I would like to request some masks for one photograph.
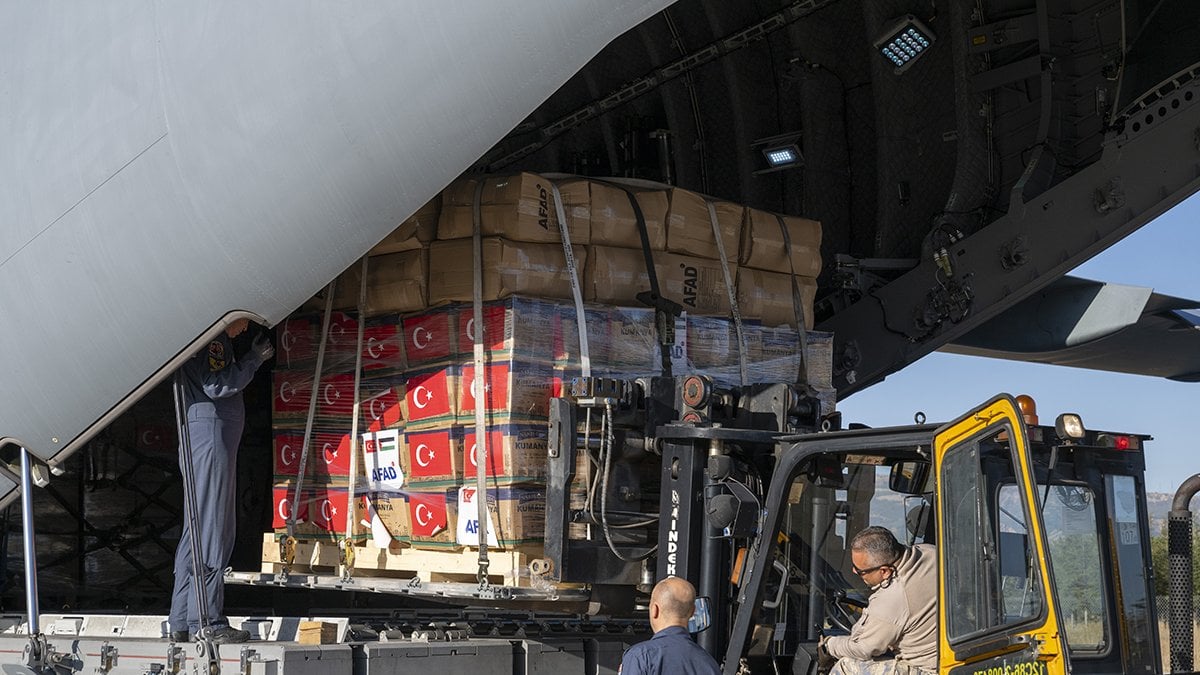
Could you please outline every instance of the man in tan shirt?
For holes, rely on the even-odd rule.
[[[848,636],[823,637],[821,647],[838,660],[830,675],[927,675],[936,672],[938,660],[937,603],[937,561],[935,548],[927,543],[905,548],[886,528],[874,526],[862,530],[852,539],[850,547],[853,570],[873,590],[868,604]]]

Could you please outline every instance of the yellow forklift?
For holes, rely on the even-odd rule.
[[[715,472],[710,459],[711,490],[729,495],[716,536],[727,540],[733,573],[716,588],[713,625],[729,620],[722,668],[725,673],[817,673],[817,644],[822,634],[849,630],[866,599],[861,581],[852,573],[847,542],[857,531],[872,524],[890,528],[902,543],[935,543],[939,559],[940,673],[998,675],[1162,672],[1152,583],[1150,546],[1145,501],[1143,444],[1149,436],[1088,430],[1076,414],[1060,414],[1053,425],[1039,425],[1033,399],[1000,395],[947,424],[868,429],[821,432],[777,439],[777,456],[761,505],[746,487],[759,480],[753,467],[734,462]]]

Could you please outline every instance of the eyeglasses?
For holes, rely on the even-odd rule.
[[[893,567],[895,560],[890,563],[864,569],[860,569],[852,564],[851,567],[853,573],[860,577],[864,577],[866,575],[874,572],[886,567]]]

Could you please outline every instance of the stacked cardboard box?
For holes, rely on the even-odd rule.
[[[449,549],[478,545],[479,496],[475,484],[481,445],[476,437],[475,407],[483,405],[487,451],[485,499],[490,546],[512,546],[542,539],[548,403],[579,372],[585,331],[593,374],[623,378],[660,374],[663,364],[653,310],[638,305],[637,294],[650,289],[647,258],[651,259],[662,295],[683,307],[669,352],[674,371],[706,373],[725,386],[741,383],[743,358],[750,382],[806,380],[820,390],[825,385],[828,342],[809,332],[808,370],[802,374],[797,325],[810,326],[819,265],[820,225],[814,221],[765,213],[677,188],[640,183],[634,186],[571,177],[552,180],[530,173],[458,180],[372,250],[367,268],[362,385],[353,392],[361,265],[354,264],[337,280],[334,314],[314,419],[309,479],[316,486],[353,485],[369,498],[362,518],[378,538],[422,548]],[[276,387],[277,481],[293,475],[309,399],[320,330],[321,296],[281,327]],[[475,211],[480,213],[484,369],[482,391],[475,378],[474,249]],[[356,392],[361,404],[359,474],[349,477],[350,417]],[[578,282],[587,305],[580,326],[561,235],[564,228],[570,238]],[[745,322],[740,344],[732,320],[732,295]],[[577,502],[588,483],[583,473],[571,493]],[[553,187],[557,186],[566,228],[561,227]]]

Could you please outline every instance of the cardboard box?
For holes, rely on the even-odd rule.
[[[405,355],[409,368],[448,361],[457,351],[455,336],[457,328],[455,312],[448,308],[442,308],[403,318],[401,322]]]
[[[751,268],[815,278],[820,274],[822,262],[821,255],[821,224],[817,221],[799,217],[785,216],[748,208],[742,233],[739,258],[740,265]],[[789,251],[784,238],[783,227],[787,230],[791,247]]]
[[[566,259],[561,245],[516,242],[496,237],[487,237],[482,241],[483,301],[492,301],[515,295],[570,299],[572,295],[570,280],[566,267]],[[447,302],[469,302],[473,300],[474,257],[472,239],[459,239],[452,241],[438,241],[431,245],[429,267],[429,301],[431,305]],[[581,276],[586,266],[586,247],[575,245],[573,249],[577,272]]]
[[[679,303],[688,314],[723,316],[729,314],[729,299],[722,267],[719,262],[669,253],[655,253],[655,268],[662,296]],[[641,251],[603,247],[592,247],[585,276],[585,300],[611,305],[638,306],[636,296],[639,292],[651,290]],[[730,262],[730,278],[736,279],[737,267]]]
[[[607,312],[608,324],[607,338],[609,343],[607,351],[608,356],[603,363],[604,366],[613,366],[619,369],[631,368],[636,371],[655,372],[662,371],[662,353],[659,341],[654,310],[628,307],[622,308],[613,307]]]
[[[545,480],[546,473],[549,430],[547,421],[531,423],[510,423],[487,426],[487,459],[485,463],[485,474],[489,479],[489,485],[495,485]],[[471,485],[477,478],[479,452],[474,427],[470,425],[464,425],[464,455],[462,481],[464,485]]]
[[[423,247],[418,249],[372,256],[367,260],[368,272],[365,316],[375,316],[380,314],[418,311],[426,308],[428,249]],[[362,280],[361,261],[355,261],[337,277],[334,289],[334,309],[346,311],[358,311]],[[326,293],[325,289],[303,304],[302,310],[318,312],[324,310]]]
[[[364,496],[356,493],[353,508],[348,508],[348,489],[313,483],[305,484],[296,513],[295,533],[301,538],[331,539],[345,536],[348,515],[353,523],[352,539],[362,539],[370,535],[365,522],[366,509]],[[286,521],[293,509],[294,487],[291,481],[275,482],[273,489],[273,518],[272,527],[279,533],[286,532]]]
[[[426,429],[445,425],[453,422],[458,414],[458,396],[459,376],[457,366],[442,366],[410,372],[405,383],[406,428],[413,429],[419,428]]]
[[[627,191],[619,187],[602,183],[591,182],[591,244],[642,250],[643,246],[635,214]],[[667,190],[638,190],[631,188],[641,211],[646,228],[651,251],[663,251],[666,246],[666,228],[665,224],[669,203]]]
[[[667,234],[666,249],[673,253],[719,261],[719,254],[707,205],[709,200],[700,194],[676,188],[670,191],[670,204],[667,216]],[[744,217],[744,207],[729,202],[713,200],[726,257],[729,264],[736,265],[739,258],[739,247]]]
[[[545,529],[545,490],[544,486],[514,485],[488,489],[485,498],[488,515],[488,545],[502,547],[543,541]],[[478,507],[478,492],[474,486],[465,485],[458,489],[453,508],[457,543],[466,546],[479,547]]]
[[[337,624],[329,622],[311,621],[301,621],[298,626],[297,641],[300,644],[316,645],[323,644],[332,644],[337,642]]]
[[[369,494],[368,502],[392,538],[398,543],[407,543],[411,536],[411,522],[408,503],[404,495],[400,493],[390,493],[379,492]]]
[[[365,311],[366,316],[376,316],[381,314],[419,311],[427,308],[428,249],[421,249],[375,256],[368,258],[368,281]],[[355,298],[352,306],[356,308],[358,300],[358,287],[354,286]]]
[[[474,422],[477,399],[482,399],[488,418],[499,417],[526,419],[533,418],[543,418],[547,417],[552,389],[552,367],[546,363],[514,360],[510,361],[493,361],[484,366],[484,395],[478,393],[473,362],[461,367],[459,382],[457,415],[461,423]]]
[[[747,268],[741,268],[738,273],[738,302],[743,319],[759,319],[764,326],[776,326],[785,325],[797,327],[792,279],[790,275],[780,274]],[[813,326],[813,305],[817,288],[816,280],[805,277],[795,277],[804,316],[804,324],[808,329]]]
[[[582,348],[578,326],[578,315],[573,304],[565,304],[559,305],[559,316],[554,332],[553,361],[555,365],[579,367],[582,359]],[[603,364],[609,360],[611,343],[609,332],[609,308],[589,306],[584,310],[586,336],[588,341],[589,358],[593,364]]]
[[[480,199],[481,233],[485,236],[501,236],[514,241],[549,243],[558,243],[562,239],[551,185],[557,182],[567,220],[569,236],[573,244],[587,245],[590,235],[590,183],[583,179],[550,180],[537,174],[523,172],[507,176],[491,176],[484,178],[484,189]],[[472,238],[474,230],[473,208],[477,178],[468,178],[455,182],[443,192],[444,205],[438,226],[438,240]]]
[[[437,223],[440,214],[442,199],[440,193],[404,221],[378,244],[367,253],[371,256],[376,256],[414,250],[418,250],[435,238]]]
[[[408,456],[406,482],[412,486],[457,484],[462,473],[463,447],[463,429],[459,426],[445,426],[447,427],[419,430],[405,430],[404,435],[404,443]]]
[[[724,379],[715,375],[729,370],[738,379],[738,369],[739,347],[734,323],[728,318],[688,316],[686,320],[686,332],[687,354],[691,372],[710,375],[719,381]]]
[[[453,512],[449,505],[457,500],[457,488],[440,488],[427,490],[412,489],[407,492],[407,500],[411,532],[409,539],[411,545],[415,548],[447,549],[456,550],[461,548],[457,541]]]

